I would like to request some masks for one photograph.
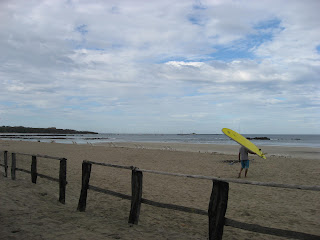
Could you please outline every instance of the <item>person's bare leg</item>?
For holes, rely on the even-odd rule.
[[[239,174],[238,173],[238,178],[241,178],[241,173],[243,169],[244,168],[241,168]]]
[[[247,177],[247,175],[248,169],[245,169],[245,177]]]

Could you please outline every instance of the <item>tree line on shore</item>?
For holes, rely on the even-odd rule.
[[[19,126],[13,126],[15,127],[7,126],[0,126],[0,133],[41,133],[60,134],[99,134],[95,132],[85,131],[78,131],[70,129],[58,129],[54,127],[46,128],[35,128]]]

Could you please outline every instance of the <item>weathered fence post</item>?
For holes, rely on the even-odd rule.
[[[143,176],[142,172],[135,168],[132,171],[132,181],[131,179],[132,190],[131,207],[130,212],[129,219],[128,223],[134,224],[138,224],[140,211],[142,194],[142,180]]]
[[[9,152],[5,151],[4,152],[4,168],[5,172],[4,176],[7,177],[8,175],[7,170],[8,172],[8,162],[7,153]]]
[[[83,161],[82,166],[82,184],[80,196],[78,205],[77,210],[81,212],[84,212],[86,208],[87,193],[89,186],[90,175],[91,173],[92,164],[85,161]]]
[[[36,185],[37,179],[37,158],[36,156],[32,156],[31,171],[31,177],[32,183],[35,183]]]
[[[12,153],[12,157],[11,172],[11,179],[14,180],[16,179],[16,154],[14,153]]]
[[[59,202],[65,204],[65,196],[67,180],[66,181],[67,164],[67,159],[63,158],[61,159],[60,160],[59,180]]]
[[[209,204],[208,212],[209,222],[209,240],[221,240],[222,238],[224,225],[225,223],[225,215],[227,207],[228,199],[229,183],[220,181],[217,181],[213,180],[213,186]]]

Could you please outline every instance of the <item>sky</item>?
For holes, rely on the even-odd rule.
[[[320,1],[316,0],[261,0],[257,1],[235,0],[107,0],[0,0],[0,126],[53,127],[95,131],[103,133],[220,133],[225,126],[241,133],[290,134],[320,134]]]

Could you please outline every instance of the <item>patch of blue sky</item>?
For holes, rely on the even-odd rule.
[[[279,28],[280,24],[280,20],[269,20],[271,21],[262,22],[256,25],[255,28],[256,31],[252,34],[248,34],[245,38],[238,40],[234,41],[231,45],[217,45],[213,46],[214,50],[210,53],[203,56],[200,58],[196,60],[200,62],[205,62],[212,59],[216,60],[227,61],[232,61],[238,59],[255,59],[258,57],[254,53],[254,49],[258,47],[265,42],[272,41],[273,37],[273,31],[268,30],[266,29],[273,28]],[[186,62],[191,60],[181,57],[169,57],[158,60],[158,63],[164,63],[170,61],[184,61]],[[191,20],[189,21],[194,21],[194,25],[198,21],[195,19]],[[320,50],[320,45],[319,47],[319,52]]]
[[[206,21],[205,14],[204,16],[203,11],[207,9],[205,5],[204,6],[200,0],[197,0],[192,6],[192,13],[188,14],[187,16],[187,20],[193,24],[195,25],[204,26]]]
[[[7,101],[2,101],[1,104],[2,105],[9,107],[12,107],[16,105],[16,103],[15,102]]]
[[[208,8],[204,5],[203,4],[200,0],[196,0],[192,7],[194,10],[204,10]]]
[[[86,24],[81,24],[83,25],[79,25],[75,27],[75,31],[79,32],[82,36],[86,35],[88,33],[87,26]]]
[[[267,21],[262,21],[256,24],[255,24],[253,28],[255,29],[262,30],[271,29],[280,28],[281,20],[277,18],[272,18],[274,19],[265,20]]]
[[[248,49],[252,49],[253,48],[261,45],[262,43],[267,42],[272,40],[273,36],[272,32],[257,32],[256,34],[252,34],[248,35],[247,36],[244,40],[240,41],[240,45],[241,45]]]
[[[115,6],[114,5],[111,9],[111,13],[115,14],[119,14],[120,12],[120,11],[119,7]]]
[[[316,48],[317,53],[320,54],[320,46],[319,44]]]
[[[250,34],[245,37],[245,38],[235,41],[230,45],[226,46],[224,45],[212,46],[215,50],[215,52],[211,53],[209,56],[215,60],[230,61],[238,59],[255,59],[258,57],[254,54],[253,50],[265,42],[270,41],[272,40],[273,36],[272,32],[259,31],[254,34]]]
[[[237,46],[234,46],[230,47],[216,47],[216,52],[209,54],[210,57],[215,60],[227,61],[232,61],[238,59],[254,59],[255,57],[255,55],[247,49],[239,48],[235,47]]]
[[[254,33],[246,35],[244,38],[235,41],[231,44],[227,45],[213,45],[213,51],[198,58],[197,61],[201,62],[205,62],[211,60],[232,61],[238,59],[257,59],[257,57],[254,53],[254,49],[258,47],[265,42],[272,41],[274,32],[273,30],[277,29],[281,31],[285,28],[281,28],[281,21],[276,18],[257,23],[253,28],[255,30]],[[164,63],[170,61],[182,61],[187,62],[192,60],[183,57],[177,56],[171,56],[169,57],[164,57],[159,59],[156,63]],[[198,14],[188,15],[188,19],[192,24],[201,25],[204,20]],[[320,46],[316,49],[320,54]]]
[[[204,19],[199,15],[195,14],[191,14],[187,16],[188,21],[195,25],[204,26]]]
[[[283,97],[276,97],[274,98],[281,101],[285,101],[287,99]]]
[[[227,46],[223,45],[214,46],[212,47],[216,50],[208,56],[216,60],[229,61],[246,58],[247,59],[255,59],[257,58],[254,53],[253,50],[258,47],[265,42],[272,41],[274,32],[273,29],[277,29],[281,31],[285,28],[281,28],[281,21],[276,18],[257,23],[253,28],[256,32],[249,34],[244,38],[239,40],[234,41],[232,44]]]

